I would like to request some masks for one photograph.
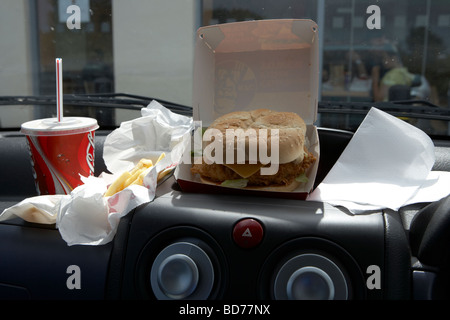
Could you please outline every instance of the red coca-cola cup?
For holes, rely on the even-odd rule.
[[[97,120],[92,118],[80,117],[66,117],[59,121],[55,118],[51,118],[35,120],[24,123],[21,127],[21,132],[25,134],[28,143],[36,186],[37,191],[39,195],[58,194],[69,194],[73,189],[82,184],[81,176],[87,177],[94,174],[94,167],[95,131],[98,127]]]

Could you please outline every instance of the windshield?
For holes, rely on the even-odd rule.
[[[319,111],[316,126],[350,130],[355,130],[371,106],[375,105],[419,127],[430,135],[449,137],[450,101],[450,38],[448,34],[450,23],[450,6],[448,0],[313,0],[236,1],[222,0],[150,0],[146,1],[98,0],[8,0],[0,2],[0,126],[2,130],[18,129],[23,122],[38,118],[55,117],[55,57],[63,60],[63,91],[65,95],[64,115],[94,116],[102,127],[114,127],[125,121],[140,116],[139,108],[152,99],[170,103],[178,111],[188,113],[192,103],[194,47],[197,28],[203,26],[247,20],[272,19],[312,19],[319,25]]]

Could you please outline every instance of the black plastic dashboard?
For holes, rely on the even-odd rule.
[[[406,207],[397,212],[386,210],[358,215],[351,215],[343,209],[319,202],[251,197],[186,193],[179,190],[175,180],[171,177],[158,187],[155,201],[136,208],[122,219],[113,242],[102,246],[67,246],[54,226],[33,224],[16,219],[0,223],[0,299],[238,299],[261,300],[302,298],[305,294],[318,299],[440,299],[449,297],[448,286],[449,256],[437,260],[428,256],[435,254],[445,255],[450,245],[448,234],[449,223],[448,198],[434,204],[419,204]],[[4,209],[27,197],[36,195],[25,140],[21,134],[3,132],[0,141],[0,158],[1,178],[0,209]],[[320,182],[337,159],[353,135],[349,132],[319,128],[321,155],[316,183]],[[450,171],[450,143],[446,141],[435,141],[437,158],[434,170]],[[102,157],[102,144],[108,132],[100,130],[96,135],[96,174],[106,170]],[[438,248],[428,248],[436,244],[436,239],[427,240],[434,220],[439,221]],[[74,265],[78,269],[79,287],[71,286]],[[314,290],[304,293],[302,281],[310,281],[309,287]]]

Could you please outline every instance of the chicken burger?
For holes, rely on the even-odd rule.
[[[233,187],[272,191],[291,191],[297,188],[302,182],[306,182],[306,171],[316,160],[313,154],[309,152],[306,143],[306,124],[300,116],[292,112],[278,112],[267,109],[258,109],[250,111],[239,111],[230,113],[217,118],[204,133],[203,160],[199,163],[194,163],[191,168],[192,174],[199,174],[202,182],[212,184]]]

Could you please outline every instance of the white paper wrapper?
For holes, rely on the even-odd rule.
[[[113,173],[123,172],[125,170],[130,170],[142,158],[152,158],[156,159],[162,152],[168,153],[181,141],[183,136],[192,128],[193,124],[192,118],[176,114],[164,107],[156,101],[152,101],[147,107],[140,110],[143,117],[122,123],[119,128],[112,132],[105,140],[103,157],[108,170]]]
[[[70,195],[61,195],[39,196],[26,199],[14,206],[4,210],[0,217],[0,221],[15,217],[19,217],[29,222],[52,224],[56,223],[59,232],[68,245],[101,245],[110,242],[115,234],[121,217],[143,203],[151,202],[154,198],[157,185],[157,176],[160,171],[171,170],[180,162],[187,140],[182,137],[191,132],[193,123],[191,118],[178,115],[165,108],[156,101],[152,101],[148,106],[141,111],[142,117],[123,123],[106,138],[104,146],[103,155],[106,166],[111,173],[103,173],[98,177],[83,177],[84,184],[74,189]],[[113,181],[123,172],[131,169],[143,158],[150,158],[155,164],[162,152],[166,156],[153,167],[143,180],[143,186],[132,185],[110,197],[103,196],[109,184]]]
[[[63,195],[47,195],[45,196],[39,196],[27,198],[13,206],[4,210],[0,217],[0,221],[3,221],[19,217],[28,222],[44,224],[55,224],[59,210],[59,206],[61,199],[69,196]]]
[[[409,203],[435,201],[448,195],[450,191],[448,187],[449,176],[448,172],[431,172],[435,159],[433,142],[424,132],[406,122],[377,109],[372,108],[333,167],[328,174],[315,190],[309,195],[308,200],[322,201],[345,207],[354,213],[364,212],[386,208],[396,210]]]

